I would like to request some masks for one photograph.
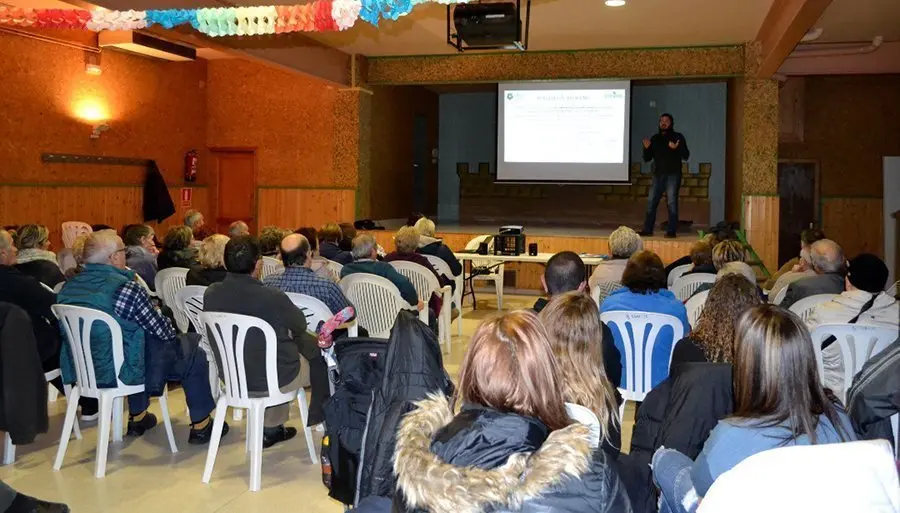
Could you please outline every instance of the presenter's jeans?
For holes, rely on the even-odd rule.
[[[668,219],[668,233],[675,234],[678,226],[678,196],[682,178],[681,173],[676,174],[654,174],[652,180],[652,184],[649,190],[647,208],[644,226],[644,232],[653,232],[657,212],[657,208],[664,192],[667,197]]]

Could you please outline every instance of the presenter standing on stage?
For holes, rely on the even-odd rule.
[[[639,235],[648,236],[653,234],[658,204],[664,192],[667,196],[668,218],[668,227],[665,237],[670,238],[675,238],[678,225],[678,198],[681,182],[682,162],[688,159],[690,154],[685,137],[674,130],[674,119],[671,114],[663,113],[659,120],[659,132],[650,138],[643,138],[643,160],[647,162],[654,161],[653,180],[649,192],[644,228]]]

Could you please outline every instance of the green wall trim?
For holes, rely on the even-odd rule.
[[[347,187],[325,186],[299,186],[277,185],[271,186],[257,186],[257,190],[268,189],[281,189],[304,190],[346,190],[354,191],[358,190],[354,187]]]
[[[83,188],[99,187],[122,188],[144,188],[144,183],[133,184],[123,183],[84,183],[78,182],[74,183],[68,182],[20,182],[8,183],[0,182],[0,187],[35,187],[58,188],[66,187]],[[208,185],[189,184],[179,184],[173,185],[167,184],[167,187],[174,188],[207,188]]]
[[[436,57],[445,58],[449,57],[458,58],[478,57],[500,55],[548,54],[572,54],[606,52],[649,51],[690,50],[707,49],[743,49],[743,44],[731,44],[727,45],[672,46],[650,47],[601,48],[579,49],[549,50],[536,51],[530,50],[525,52],[517,51],[493,51],[489,53],[460,53],[409,55],[379,56],[373,56],[367,57],[368,61],[385,60],[390,60],[410,58],[427,58]]]

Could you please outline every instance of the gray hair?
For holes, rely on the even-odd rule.
[[[751,267],[744,262],[738,261],[725,263],[717,273],[716,281],[717,281],[725,276],[732,274],[742,276],[754,285],[757,283],[757,278],[755,273]]]
[[[632,229],[626,226],[620,226],[610,234],[608,241],[610,252],[613,257],[620,258],[630,258],[631,255],[643,249],[643,245],[641,237]]]
[[[184,225],[192,228],[202,219],[203,215],[198,211],[193,209],[188,211],[185,215],[184,221]]]
[[[845,264],[845,260],[842,248],[834,241],[827,239],[824,239],[814,242],[810,247],[810,258],[813,269],[820,274],[841,272]]]
[[[231,223],[229,227],[229,237],[235,237],[249,234],[249,228],[247,224],[243,221],[236,221]]]
[[[355,260],[369,258],[371,258],[372,252],[376,249],[377,245],[376,239],[371,234],[361,234],[353,239],[351,253]]]
[[[416,222],[414,226],[420,235],[428,237],[434,237],[436,228],[434,222],[426,217],[422,217]]]
[[[113,231],[105,231],[95,232],[90,235],[85,242],[82,255],[82,259],[84,263],[90,263],[101,264],[106,263],[109,259],[118,249],[119,244],[122,244],[121,238]]]

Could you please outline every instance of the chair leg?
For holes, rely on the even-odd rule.
[[[101,478],[105,477],[107,459],[112,418],[114,414],[113,410],[114,406],[114,398],[107,395],[102,395],[99,401],[99,430],[97,443],[95,467],[95,478]]]
[[[212,473],[221,439],[226,415],[227,415],[227,405],[225,397],[221,396],[216,407],[212,435],[209,446],[204,471],[202,478],[202,482],[208,484],[211,478]]]
[[[48,384],[48,401],[51,402],[56,402],[58,398],[59,393],[57,389],[52,384]]]
[[[243,417],[243,411],[242,409],[238,409],[234,408],[232,412],[233,419],[236,423],[237,422],[241,421]]]
[[[625,406],[627,401],[623,399],[622,403],[619,407],[619,420],[620,430],[624,419]]]
[[[248,424],[252,423],[253,427],[251,432],[253,439],[249,441],[250,445],[250,491],[259,491],[261,487],[262,440],[263,436],[264,409],[260,404],[251,408],[248,417]]]
[[[220,391],[218,381],[218,374],[216,365],[214,361],[211,361],[208,363],[209,367],[209,373],[210,389],[214,400],[217,400],[220,394]]]
[[[495,291],[496,289],[497,307],[498,311],[503,309],[503,290],[502,277],[498,276],[494,278]]]
[[[7,432],[5,435],[5,439],[3,459],[3,465],[10,465],[14,463],[15,459],[15,446],[12,441],[10,434]]]
[[[159,398],[160,407],[171,451],[173,454],[178,452],[171,421],[168,407],[167,396],[167,388],[164,388],[163,394]]]
[[[71,436],[77,413],[78,401],[80,397],[80,390],[77,386],[71,388],[67,395],[67,408],[56,458],[54,463],[53,470],[58,471],[61,467],[67,448],[68,443]]]
[[[314,466],[318,462],[318,458],[316,452],[313,438],[312,431],[307,425],[308,407],[305,390],[301,388],[298,392],[298,402],[304,434],[306,439],[306,443],[311,462]]]
[[[73,423],[73,429],[76,439],[82,439],[82,435],[79,426],[77,415],[76,416]],[[64,385],[64,391],[66,398],[67,403],[71,401],[70,396],[71,398],[72,385]],[[77,400],[76,402],[76,409],[77,407]]]
[[[125,418],[124,417],[124,397],[117,397],[112,400],[112,442],[123,442]]]

